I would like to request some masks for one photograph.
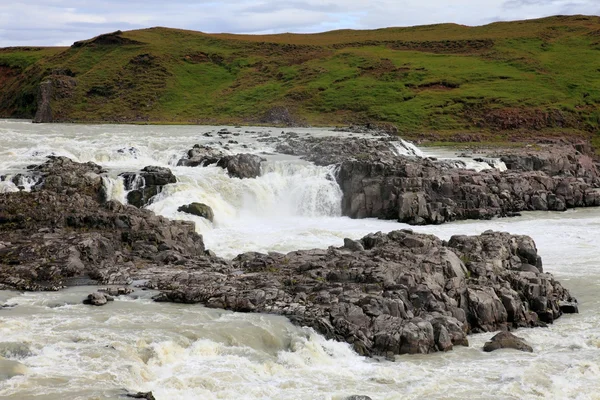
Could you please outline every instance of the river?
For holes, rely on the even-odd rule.
[[[470,347],[457,347],[449,353],[397,357],[395,362],[363,358],[355,354],[347,344],[329,341],[309,329],[294,326],[282,316],[234,313],[197,306],[153,303],[151,291],[136,291],[133,297],[122,297],[104,307],[92,308],[80,302],[93,288],[77,287],[53,293],[26,293],[0,291],[0,304],[17,304],[0,310],[0,356],[20,363],[23,375],[4,376],[0,359],[0,399],[116,399],[130,391],[152,391],[157,399],[307,399],[340,400],[357,393],[374,399],[600,399],[600,251],[600,209],[581,209],[560,213],[526,213],[520,217],[487,221],[468,221],[413,229],[447,239],[454,234],[478,234],[489,229],[533,236],[544,262],[544,270],[555,275],[580,301],[580,314],[564,316],[547,329],[527,329],[516,332],[534,346],[533,354],[509,350],[485,354],[480,348],[493,333],[470,336]],[[394,221],[354,220],[340,216],[341,190],[331,178],[334,170],[277,154],[263,138],[282,132],[275,128],[228,128],[239,135],[220,139],[216,132],[223,127],[91,125],[35,125],[22,121],[0,120],[0,175],[15,175],[28,165],[43,162],[47,154],[64,155],[80,162],[94,161],[108,169],[111,178],[105,182],[113,199],[124,201],[125,192],[118,174],[151,165],[170,166],[179,181],[167,187],[148,208],[171,219],[194,219],[207,247],[226,259],[246,251],[286,251],[342,245],[344,237],[357,239],[368,233],[408,228]],[[268,158],[260,178],[248,180],[232,179],[218,167],[190,168],[175,165],[193,144],[228,143],[231,152],[253,152]],[[204,202],[214,209],[214,224],[176,211],[178,206],[194,201]],[[338,133],[315,129],[293,129],[300,135],[333,135]],[[17,190],[12,184],[2,182],[0,191]]]

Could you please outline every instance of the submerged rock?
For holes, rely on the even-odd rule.
[[[206,219],[213,222],[214,218],[214,214],[212,208],[204,203],[199,203],[195,202],[187,205],[180,206],[177,211],[186,213],[198,216]]]
[[[490,339],[490,341],[486,342],[483,348],[484,352],[491,352],[496,350],[509,348],[518,350],[526,352],[533,352],[533,348],[526,343],[524,339],[516,336],[509,332],[500,332]]]

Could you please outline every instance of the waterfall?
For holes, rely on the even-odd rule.
[[[406,141],[400,138],[398,142],[392,142],[393,148],[398,156],[425,157],[424,153],[417,147],[413,143]]]
[[[103,188],[106,196],[107,201],[115,200],[121,203],[126,204],[126,194],[123,177],[114,178],[108,177],[102,177],[103,184]]]

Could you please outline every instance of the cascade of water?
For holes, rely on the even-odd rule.
[[[126,194],[123,177],[114,178],[108,177],[102,177],[103,184],[103,188],[105,192],[107,201],[115,200],[124,204],[127,202],[126,198]]]
[[[406,141],[402,139],[398,139],[400,140],[396,142],[392,142],[393,147],[397,155],[402,156],[425,157],[424,153],[417,147],[413,143]]]

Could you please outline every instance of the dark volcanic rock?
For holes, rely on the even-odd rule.
[[[388,159],[393,160],[396,156],[390,138],[383,138],[378,140],[362,138],[349,138],[335,137],[315,138],[313,137],[301,138],[287,134],[285,140],[276,145],[277,152],[291,155],[300,156],[306,160],[322,166],[342,163],[344,161],[355,161],[376,162],[382,159]]]
[[[194,202],[190,204],[179,207],[177,211],[183,212],[201,217],[213,222],[214,216],[213,210],[207,204]]]
[[[114,300],[112,296],[106,294],[104,293],[96,292],[88,295],[88,296],[83,302],[83,304],[98,306],[102,306],[107,304],[108,301],[112,301]]]
[[[74,194],[76,193],[89,196],[99,202],[104,202],[106,198],[102,177],[105,176],[106,171],[100,166],[92,162],[84,163],[76,163],[66,157],[49,156],[46,162],[38,166],[32,166],[27,174],[34,178],[38,183],[33,186],[32,190],[37,191],[42,190],[46,190],[61,194]]]
[[[178,182],[169,168],[154,166],[146,166],[139,173],[127,172],[119,175],[123,177],[125,189],[130,191],[127,196],[128,203],[139,208],[148,204],[151,198],[161,192],[165,185]]]
[[[188,151],[188,158],[180,159],[177,166],[187,166],[192,167],[201,166],[216,165],[227,170],[229,176],[242,179],[247,178],[254,178],[259,177],[261,172],[260,165],[262,161],[266,161],[261,157],[256,155],[243,153],[244,154],[227,155],[219,150],[206,146],[196,145]]]
[[[235,154],[237,155],[225,156],[218,161],[217,165],[227,170],[229,175],[229,176],[242,179],[257,178],[261,173],[261,162],[266,160],[259,156],[250,154]]]
[[[76,194],[68,195],[42,190],[30,193],[25,192],[0,194],[0,258],[0,285],[21,290],[53,290],[69,284],[71,280],[85,278],[101,284],[129,284],[136,274],[142,274],[149,268],[179,263],[205,255],[202,237],[195,232],[194,223],[182,221],[171,221],[146,210],[141,210],[112,201],[102,204],[88,196]]]
[[[600,192],[595,188],[600,186],[598,169],[594,161],[571,146],[566,146],[538,154],[514,153],[505,159],[510,167],[509,171],[489,170],[478,172],[471,170],[456,168],[447,162],[424,158],[399,156],[395,150],[391,138],[370,139],[348,138],[306,138],[289,137],[275,146],[278,152],[299,156],[320,165],[338,164],[336,178],[343,193],[342,214],[354,218],[370,218],[393,219],[416,225],[434,224],[463,219],[488,219],[498,216],[514,216],[523,211],[547,210],[560,211],[575,207],[600,206]]]
[[[522,270],[532,257],[542,266],[533,242],[529,237],[492,232],[473,237],[455,236],[446,244],[432,235],[415,234],[410,231],[396,231],[389,234],[371,234],[358,241],[362,247],[348,243],[346,247],[293,252],[286,255],[250,253],[240,255],[228,265],[214,272],[210,267],[196,271],[165,273],[153,278],[148,286],[164,291],[156,300],[189,303],[201,303],[211,307],[244,312],[265,312],[285,315],[299,325],[312,327],[329,338],[350,342],[359,354],[388,356],[449,350],[455,345],[465,345],[467,333],[490,331],[518,327],[543,326],[533,309],[538,302],[545,304],[542,312],[549,313],[555,318],[561,315],[559,302],[573,300],[567,291],[547,273]]]
[[[189,150],[187,154],[187,158],[180,159],[177,165],[180,166],[196,167],[197,166],[205,166],[218,163],[217,162],[226,155],[221,151],[208,146],[203,146],[196,144],[193,148]]]
[[[509,332],[501,332],[496,335],[490,339],[490,341],[486,342],[483,348],[484,352],[490,352],[501,349],[509,348],[518,350],[526,352],[533,352],[532,347],[527,344],[524,339],[518,337]]]
[[[476,171],[443,167],[428,159],[411,159],[399,157],[394,161],[344,161],[338,169],[337,180],[344,194],[342,206],[342,214],[355,218],[374,218],[393,219],[412,224],[437,224],[449,221],[465,219],[485,219],[517,213],[522,211],[547,210],[560,211],[575,207],[600,206],[600,193],[582,178],[571,176],[549,176],[541,171],[527,172],[501,172],[497,170]]]

